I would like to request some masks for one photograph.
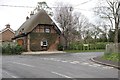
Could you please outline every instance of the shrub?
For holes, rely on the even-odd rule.
[[[58,44],[57,48],[58,48],[59,51],[62,51],[63,49],[63,45],[62,44]]]
[[[9,45],[2,46],[2,54],[6,54],[10,55],[15,54],[21,54],[24,50],[22,46],[18,45],[13,45],[7,44]]]
[[[83,50],[83,45],[82,44],[78,44],[78,50]]]
[[[97,44],[96,48],[99,49],[105,49],[106,47],[106,43],[97,43]]]
[[[89,48],[90,50],[94,50],[96,48],[95,45],[96,44],[89,44]]]

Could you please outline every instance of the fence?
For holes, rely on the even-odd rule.
[[[106,47],[106,53],[120,53],[120,43],[115,43],[117,44],[111,43],[109,44],[107,44]]]

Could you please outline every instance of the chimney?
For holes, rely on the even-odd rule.
[[[6,28],[10,28],[10,24],[6,24],[6,26],[5,24]]]
[[[27,20],[30,18],[27,16],[26,19]]]
[[[33,11],[32,11],[31,10],[30,17],[35,14],[34,13]]]

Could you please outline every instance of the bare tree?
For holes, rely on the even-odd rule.
[[[89,29],[90,25],[89,26],[89,21],[85,16],[81,14],[79,17],[79,18],[78,22],[79,20],[78,25],[78,29],[83,38],[85,38],[87,35],[87,33]]]
[[[58,3],[57,8],[55,10],[54,17],[57,22],[60,23],[60,26],[62,30],[63,36],[64,34],[65,41],[66,45],[65,43],[66,49],[68,47],[71,40],[71,35],[74,30],[75,30],[75,26],[74,26],[76,23],[74,18],[73,17],[73,7],[69,4]]]
[[[95,29],[98,30],[96,31],[100,33],[98,34],[102,34],[104,36],[105,40],[103,41],[107,42],[108,41],[108,37],[110,25],[108,25],[103,21],[101,21],[99,20],[96,25]],[[99,37],[101,37],[100,35]]]
[[[75,13],[75,16],[73,17],[76,17],[76,23],[77,21],[76,27],[77,25],[77,29],[79,32],[80,37],[79,35],[79,37],[84,39],[85,42],[89,42],[89,39],[93,38],[91,37],[93,34],[93,28],[92,30],[93,27],[91,23],[90,23],[88,18],[87,18],[79,12],[80,13]],[[87,40],[86,41],[86,39],[87,39]]]
[[[120,23],[120,16],[119,18],[120,13],[119,15],[120,9],[120,1],[118,0],[99,0],[99,7],[98,5],[95,9],[95,13],[96,11],[98,15],[102,18],[106,20],[109,20],[113,28],[114,26],[115,28],[115,35],[114,42],[117,43],[118,43],[118,31]]]

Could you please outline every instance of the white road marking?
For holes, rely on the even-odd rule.
[[[80,63],[83,65],[89,65],[89,63],[83,62],[84,63]]]
[[[98,66],[93,65],[89,65],[89,66],[96,67]]]
[[[106,67],[102,67],[105,69],[112,69],[114,67],[104,66]]]
[[[112,69],[113,67],[106,66],[102,67],[102,65],[98,64],[92,64],[85,62],[81,63],[83,65],[87,65],[93,67],[100,67],[104,69]]]
[[[60,61],[65,63],[69,61]]]
[[[12,77],[13,78],[19,78],[15,76],[14,76],[9,73],[5,71],[1,71],[8,75]]]
[[[93,64],[93,65],[98,67],[103,65],[97,64]]]
[[[44,60],[50,60],[48,58],[44,58]]]
[[[99,67],[103,65],[91,63],[83,62],[82,61],[81,65],[87,65],[93,67]],[[67,61],[62,60],[64,61],[60,60],[59,60],[55,58],[43,58],[44,60],[48,60],[59,61],[65,63],[69,62]],[[78,61],[72,61],[69,63],[74,64],[81,63]],[[105,69],[110,69],[114,67],[104,66],[106,67],[101,67]]]
[[[58,62],[62,60],[56,60],[54,61],[58,61]]]
[[[79,61],[74,61],[74,63],[79,63]]]
[[[96,67],[100,67],[102,65],[98,64],[91,64],[91,62],[88,66]]]
[[[54,58],[48,58],[51,60],[57,60]]]
[[[72,62],[69,63],[75,64],[79,63],[79,61],[74,61]]]
[[[52,71],[51,73],[58,75],[62,77],[69,78],[73,78],[66,75],[62,74]]]
[[[55,58],[43,58],[43,60],[47,60],[56,61],[61,61]]]
[[[12,63],[22,65],[30,67],[36,67],[28,64],[27,64],[15,62],[10,62]]]

